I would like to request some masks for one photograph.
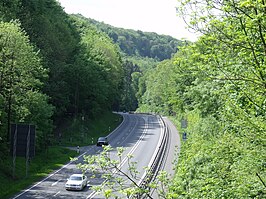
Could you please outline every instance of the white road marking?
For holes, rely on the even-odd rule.
[[[132,148],[128,154],[121,162],[118,166],[118,168],[122,168],[125,163],[126,163],[129,156],[132,155],[137,148],[140,144],[143,138],[144,138],[148,131],[148,121],[145,116],[144,119],[145,121],[144,130],[141,136],[137,142]],[[94,197],[97,193],[98,192],[94,191],[85,199],[89,199]],[[118,171],[114,169],[113,172],[114,174],[118,172]],[[101,184],[103,184],[108,180],[106,180]]]
[[[51,185],[54,186],[59,182],[62,180],[60,179],[58,180]]]
[[[162,142],[162,137],[163,139],[164,132],[163,132],[165,127],[164,127],[163,123],[160,118],[158,120],[160,128],[161,126],[161,131],[159,141],[157,144],[156,149],[154,151],[152,158],[151,157],[150,161],[148,165],[148,168],[151,168],[151,166],[154,161],[156,156],[157,156],[157,152],[158,152]],[[143,181],[147,174],[147,172],[146,170],[137,184],[140,185],[142,181]]]
[[[57,196],[60,192],[59,190],[57,193],[53,195],[54,197]]]
[[[13,198],[14,199],[18,198],[19,197],[32,189],[48,179],[53,176],[60,171],[65,168],[73,162],[74,161],[70,161],[70,162],[54,172],[45,178],[29,188],[24,191],[18,195]],[[80,155],[77,157],[78,159],[82,156],[86,154],[88,152],[84,152],[84,153]]]
[[[65,168],[73,162],[74,161],[70,161],[70,162],[54,172],[42,180],[35,184],[29,188],[25,190],[13,198],[14,199],[16,199],[27,192],[31,191],[35,191],[33,190],[32,189],[48,179],[53,176],[60,171]],[[120,128],[124,122],[124,118],[123,120],[117,128],[111,133],[106,137],[110,137],[118,128]],[[83,153],[76,158],[78,159],[94,148],[95,147],[91,147],[88,151]],[[56,193],[57,194],[61,193],[60,192],[60,191]],[[124,117],[123,114],[122,116]]]

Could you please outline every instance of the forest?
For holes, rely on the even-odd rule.
[[[168,47],[169,54],[156,54],[153,50],[153,57],[143,57],[137,54],[129,55],[120,48],[108,34],[99,29],[96,24],[80,15],[70,15],[66,14],[60,4],[55,0],[3,0],[0,4],[0,113],[0,179],[8,179],[12,177],[10,166],[12,160],[6,164],[10,157],[11,139],[10,124],[31,124],[36,126],[36,154],[48,153],[48,151],[52,151],[52,147],[60,145],[62,140],[65,144],[75,145],[89,128],[94,128],[92,124],[84,127],[84,123],[96,122],[103,118],[107,118],[108,112],[126,110],[136,110],[138,104],[136,94],[138,90],[138,83],[146,68],[155,67],[160,57],[165,56],[169,57],[177,51],[177,47],[173,45],[166,45],[169,40],[178,43],[176,39],[167,36],[161,36],[155,33],[147,33],[141,32],[141,36],[132,30],[120,30],[126,35],[135,34],[134,40],[139,46],[131,42],[127,45],[127,49],[134,48],[139,51],[141,38],[152,39],[151,34],[157,36],[150,41],[157,45],[162,44]],[[75,135],[71,132],[62,135],[62,127],[68,126],[74,132],[78,131]],[[152,45],[146,47],[144,51],[151,52]],[[13,174],[13,178],[22,178],[17,176]],[[107,28],[111,27],[101,24]],[[112,27],[115,33],[116,29]]]
[[[40,1],[4,1],[1,5],[1,13],[3,13],[1,20],[1,52],[0,56],[1,66],[1,88],[0,92],[1,106],[1,124],[0,135],[6,144],[9,139],[9,129],[10,123],[29,123],[37,125],[37,151],[42,150],[53,142],[53,131],[55,126],[59,125],[62,119],[68,116],[75,117],[82,115],[90,116],[91,119],[97,117],[103,112],[115,108],[115,103],[120,95],[123,81],[123,66],[120,54],[117,47],[113,43],[109,37],[93,28],[82,29],[82,22],[75,18],[68,16],[63,10],[57,1],[52,0],[46,1],[38,0]],[[1,157],[7,156],[8,145],[1,145]]]
[[[181,41],[165,35],[118,28],[78,15],[68,15],[56,0],[2,0],[0,5],[0,165],[9,155],[10,123],[29,123],[37,126],[36,153],[40,152],[55,144],[55,129],[63,123],[65,118],[100,118],[102,113],[121,110],[154,113],[167,116],[175,123],[181,135],[186,132],[188,138],[182,142],[182,149],[177,162],[175,161],[176,173],[173,180],[169,183],[166,198],[266,198],[266,65],[265,61],[266,51],[266,2],[262,0],[219,0],[215,1],[177,0],[177,14],[184,18],[190,28],[202,34],[196,42]],[[180,120],[187,120],[187,127],[181,126]]]
[[[138,90],[138,81],[147,67],[154,67],[156,62],[164,57],[170,58],[177,50],[177,44],[181,42],[169,36],[161,36],[155,33],[145,33],[138,31],[117,29],[101,23],[101,29],[97,28],[96,22],[79,15],[67,15],[56,0],[9,1],[5,0],[0,4],[1,16],[1,111],[0,115],[2,124],[0,131],[1,138],[8,142],[10,132],[8,127],[13,123],[20,122],[38,125],[38,143],[37,148],[41,149],[53,141],[53,131],[67,116],[76,117],[84,114],[90,118],[98,118],[103,111],[120,110],[136,110],[138,102],[135,94]],[[134,34],[134,40],[124,40],[118,44],[103,31],[104,27],[115,34],[122,34],[127,37]],[[147,55],[128,54],[127,49],[135,49],[136,53],[142,49],[147,50]],[[167,53],[159,52],[153,50],[161,44],[165,46]],[[142,42],[143,38],[154,45],[145,46]],[[8,146],[1,145],[6,149],[1,151],[5,154]],[[118,47],[122,45],[126,46],[125,49]]]
[[[169,198],[266,198],[266,192],[266,87],[266,64],[265,60],[266,52],[266,11],[265,0],[239,0],[213,1],[179,0],[178,14],[184,18],[192,29],[202,34],[198,41],[184,46],[169,60],[160,62],[156,68],[145,73],[146,85],[146,92],[140,97],[138,110],[142,112],[153,112],[171,116],[179,128],[181,134],[186,132],[187,138],[181,147],[181,152],[176,169],[176,173],[173,184],[169,190]],[[183,129],[180,123],[181,119],[187,121],[187,127]]]
[[[89,23],[95,25],[99,30],[104,32],[117,44],[118,44],[122,52],[128,56],[132,56],[147,57],[160,61],[171,58],[177,51],[179,47],[183,46],[185,42],[174,38],[170,36],[166,35],[159,35],[153,32],[143,32],[139,30],[138,31],[114,27],[92,19],[86,19]]]

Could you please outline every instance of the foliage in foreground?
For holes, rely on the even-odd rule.
[[[174,195],[171,191],[172,195],[168,193],[169,189],[169,178],[168,174],[164,171],[160,171],[158,175],[154,180],[147,183],[143,186],[138,182],[142,179],[139,175],[140,173],[137,168],[137,162],[132,161],[133,155],[124,155],[125,148],[121,147],[114,149],[110,146],[103,146],[103,150],[100,154],[94,155],[84,155],[84,163],[76,165],[85,173],[88,172],[91,178],[95,178],[96,176],[102,178],[102,182],[100,185],[96,185],[92,186],[92,189],[106,198],[137,198],[141,196],[145,196],[147,198],[152,198],[152,191],[155,190],[160,198],[170,198]],[[143,168],[143,171],[145,171],[147,176],[151,176],[150,168]],[[123,169],[124,165],[126,165],[127,169]]]
[[[260,0],[250,1],[246,0],[208,1],[186,0],[179,0],[180,3],[178,9],[179,14],[190,22],[190,27],[203,34],[198,41],[183,48],[171,60],[160,63],[158,67],[147,76],[146,91],[141,98],[139,111],[150,112],[156,112],[167,115],[172,115],[179,127],[182,117],[188,120],[188,129],[179,129],[188,134],[188,140],[183,143],[176,174],[171,190],[176,193],[178,198],[265,198],[266,194],[266,114],[265,82],[266,72],[265,54],[266,50],[265,33],[266,29],[265,2]]]
[[[188,114],[190,124],[186,131],[189,137],[183,144],[176,171],[176,175],[171,190],[179,196],[179,198],[199,198],[203,197],[210,198],[264,198],[266,193],[265,188],[261,179],[266,179],[265,170],[265,153],[263,153],[263,146],[252,143],[246,138],[232,134],[228,132],[223,132],[219,123],[215,118],[211,117],[201,118],[197,112],[192,112]]]

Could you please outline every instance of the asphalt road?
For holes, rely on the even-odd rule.
[[[122,158],[126,158],[127,154],[133,155],[132,161],[137,161],[137,169],[139,172],[139,179],[144,175],[144,167],[149,165],[152,158],[158,146],[158,143],[163,133],[164,127],[162,122],[158,116],[150,115],[134,114],[120,113],[123,115],[124,119],[120,126],[107,137],[112,148],[123,147],[126,149]],[[78,161],[74,162],[70,162],[41,181],[35,184],[29,188],[16,195],[13,199],[28,199],[35,198],[33,199],[52,198],[104,198],[100,195],[97,195],[94,191],[90,189],[90,185],[99,185],[104,182],[102,178],[91,178],[88,175],[89,183],[82,191],[69,191],[65,190],[64,186],[68,177],[74,173],[81,173],[81,171],[76,168],[76,164],[83,161],[83,155],[93,155],[101,152],[103,148],[92,145],[94,146],[80,147],[80,154],[78,157]],[[177,145],[180,146],[179,138],[174,127],[169,120],[165,119],[167,125],[171,126],[171,148],[168,153],[168,157],[165,163],[165,169],[171,173],[173,170],[172,162],[174,158]],[[122,164],[122,170],[127,173],[127,164]],[[111,156],[115,157],[115,151]]]

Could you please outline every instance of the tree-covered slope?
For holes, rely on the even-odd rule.
[[[164,35],[160,35],[156,33],[150,32],[145,32],[138,30],[139,31],[128,29],[118,28],[95,20],[85,18],[90,24],[94,24],[98,29],[108,34],[109,37],[112,38],[115,43],[118,44],[122,51],[124,53],[129,56],[136,56],[153,58],[160,61],[171,58],[172,55],[176,53],[179,47],[183,45],[183,42],[174,38],[170,36]],[[84,18],[80,14],[79,17]]]
[[[4,143],[0,145],[1,150],[5,156],[3,158],[8,155],[9,124],[21,122],[35,124],[37,128],[36,136],[38,149],[43,150],[55,141],[53,133],[53,126],[57,126],[64,117],[70,116],[78,118],[84,116],[91,118],[98,117],[102,112],[109,111],[119,102],[124,75],[122,62],[120,52],[117,47],[109,37],[104,33],[91,26],[84,26],[82,30],[79,27],[79,21],[72,18],[67,14],[56,0],[48,0],[44,1],[40,0],[23,0],[11,1],[3,0],[0,5],[1,19],[0,71],[0,107],[1,105],[0,114],[1,121],[0,132],[0,139]]]
[[[161,114],[170,115],[180,129],[180,133],[186,133],[187,137],[182,144],[182,148],[176,169],[176,174],[168,194],[173,198],[259,198],[266,198],[266,99],[265,94],[266,83],[265,79],[266,75],[265,55],[266,51],[265,34],[266,30],[265,5],[263,1],[228,0],[224,1],[209,1],[185,0],[179,0],[183,4],[178,8],[181,15],[192,20],[190,25],[204,34],[197,42],[183,47],[172,59],[162,62],[153,70],[146,74],[146,90],[140,98],[139,111],[156,112]],[[181,129],[181,119],[187,119],[187,128]]]

